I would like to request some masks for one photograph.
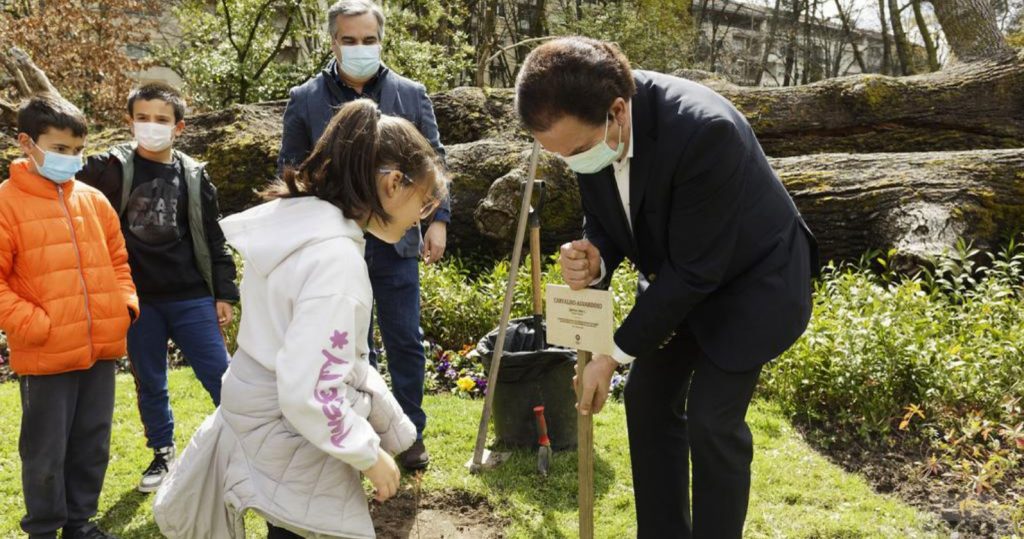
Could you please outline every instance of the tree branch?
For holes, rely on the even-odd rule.
[[[295,14],[295,8],[293,8],[289,15],[284,28],[274,48],[254,74],[252,79],[259,79],[263,72],[269,65],[271,61],[275,58],[282,48],[284,41],[288,37]]]
[[[267,0],[259,9],[255,20],[250,28],[250,31],[245,44],[244,52],[240,52],[239,61],[242,62],[247,58],[250,52],[257,33],[257,31],[264,17],[269,10],[270,6],[276,2],[276,0]],[[288,24],[290,25],[292,15],[290,14]]]
[[[241,55],[241,52],[235,40],[230,10],[226,0],[222,0],[221,4],[224,10],[228,39],[232,46],[236,51],[237,54]]]

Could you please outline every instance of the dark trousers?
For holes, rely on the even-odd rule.
[[[217,318],[214,299],[210,296],[196,299],[164,302],[142,302],[139,319],[129,328],[127,342],[129,358],[135,380],[140,414],[149,448],[160,448],[172,445],[174,424],[168,389],[168,338],[172,339],[182,352],[201,383],[209,394],[215,406],[219,405],[222,376],[228,367],[228,355]]]
[[[639,538],[741,539],[748,504],[753,443],[745,416],[761,370],[732,374],[715,367],[688,334],[675,337],[666,347],[635,361],[630,370],[624,392],[633,476]],[[690,509],[689,464],[693,460],[693,490],[692,519]]]
[[[406,258],[399,255],[394,246],[367,234],[365,256],[371,281],[375,305],[375,317],[381,333],[392,383],[392,392],[403,411],[416,427],[420,439],[426,425],[426,415],[422,408],[425,376],[425,361],[420,324],[420,288],[417,258]],[[371,318],[370,331],[370,360],[373,365],[377,364],[373,340],[373,318]]]
[[[56,538],[56,532],[63,527],[73,528],[83,525],[95,516],[109,458],[111,428],[115,393],[115,361],[98,361],[91,369],[52,375],[24,376],[19,378],[22,409],[22,418],[19,448],[22,464],[22,482],[27,513],[21,521],[21,528],[33,538]]]

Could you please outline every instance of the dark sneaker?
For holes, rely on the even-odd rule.
[[[154,450],[154,456],[153,460],[149,466],[144,472],[138,486],[139,491],[145,493],[155,492],[160,487],[172,464],[175,457],[175,450],[174,446],[169,446]]]
[[[399,455],[398,459],[401,466],[408,471],[416,471],[426,469],[429,463],[429,455],[422,440],[417,440],[409,449]]]
[[[117,537],[102,530],[94,523],[88,523],[83,526],[76,528],[65,528],[62,533],[62,539],[118,539]]]

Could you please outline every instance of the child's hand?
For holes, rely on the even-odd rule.
[[[393,458],[385,451],[382,448],[378,453],[378,459],[376,463],[364,472],[366,476],[371,482],[376,492],[375,499],[379,502],[383,502],[397,494],[400,480],[400,472]]]

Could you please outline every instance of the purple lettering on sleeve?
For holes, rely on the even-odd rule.
[[[331,442],[335,447],[342,448],[344,440],[348,437],[352,427],[345,428],[343,407],[344,397],[340,395],[337,387],[322,387],[322,384],[344,378],[348,372],[332,371],[332,367],[343,367],[351,363],[333,354],[327,349],[321,349],[325,360],[320,370],[314,393],[315,400],[322,404],[322,410],[331,434]],[[348,332],[340,332],[335,330],[330,338],[331,347],[342,352],[349,343],[348,338]]]

